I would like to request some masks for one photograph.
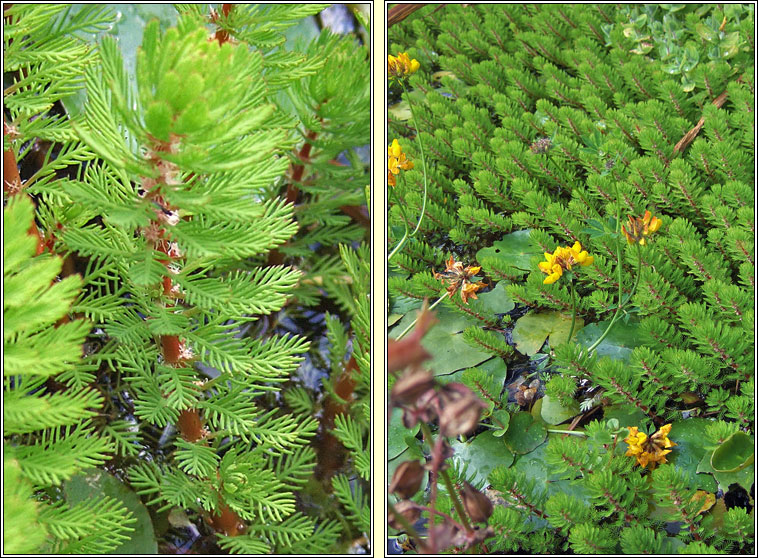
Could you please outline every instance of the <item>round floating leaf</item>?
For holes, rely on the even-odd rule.
[[[120,501],[137,518],[137,523],[132,525],[134,531],[130,533],[130,538],[115,549],[110,553],[121,555],[148,554],[156,554],[158,550],[153,525],[146,507],[137,495],[130,488],[108,472],[96,468],[74,476],[64,484],[64,491],[67,501],[72,505],[85,500],[107,496]]]
[[[504,383],[508,373],[507,367],[502,358],[493,357],[488,360],[481,363],[476,366],[479,370],[486,372],[494,378]],[[442,384],[453,382],[463,382],[463,376],[468,369],[461,370],[437,379]]]
[[[409,448],[405,441],[405,437],[409,435],[414,436],[418,433],[420,427],[418,424],[411,429],[406,428],[402,421],[402,410],[396,407],[392,412],[387,434],[387,460],[391,461],[406,451]]]
[[[724,441],[714,452],[711,458],[711,466],[715,472],[721,472],[732,473],[741,470],[754,463],[754,456],[755,450],[754,445],[749,435],[741,431],[737,431]]]
[[[512,452],[519,454],[524,454],[528,453],[545,441],[547,432],[543,424],[535,420],[530,413],[524,412],[518,412],[511,416],[510,423],[508,430],[503,437],[505,443]]]
[[[626,404],[616,404],[603,407],[603,414],[605,419],[608,420],[615,418],[621,427],[636,426],[640,425],[647,415],[636,407]]]
[[[544,494],[549,492],[560,478],[560,474],[553,473],[547,465],[546,450],[549,443],[542,443],[527,454],[517,456],[512,468],[516,472],[522,473],[527,476],[528,481],[533,482],[535,487],[540,493]],[[555,436],[551,432],[550,436]]]
[[[597,356],[608,356],[614,359],[628,361],[633,349],[642,344],[638,330],[638,322],[631,320],[626,324],[618,320],[604,340],[596,348]],[[587,347],[591,346],[603,333],[607,327],[609,320],[587,325],[578,332],[575,338],[577,342]]]
[[[495,288],[488,292],[478,295],[480,306],[493,314],[497,314],[506,313],[514,309],[515,304],[506,290],[504,281],[499,281]]]
[[[693,479],[697,471],[698,464],[707,451],[704,446],[706,439],[705,430],[709,421],[696,417],[672,422],[672,427],[668,437],[673,442],[678,444],[672,448],[672,452],[666,456],[668,461],[677,468],[687,473]],[[640,423],[621,424],[625,427]]]
[[[502,240],[494,242],[492,246],[484,248],[478,251],[476,255],[477,262],[481,262],[485,258],[493,258],[500,261],[505,265],[509,265],[527,271],[532,269],[531,261],[533,257],[542,255],[542,253],[531,241],[531,230],[527,229],[514,232],[504,236]]]
[[[539,351],[546,339],[550,336],[550,345],[554,347],[566,342],[570,331],[572,318],[557,311],[531,312],[522,317],[517,321],[512,333],[514,342],[519,352],[529,355],[534,355]],[[583,326],[583,319],[576,317],[575,332]]]
[[[559,400],[546,395],[542,400],[543,402],[541,412],[541,416],[549,425],[557,425],[577,415],[580,411],[578,403],[572,400],[571,404],[567,407],[563,406]]]
[[[709,452],[704,455],[697,468],[697,473],[711,473],[718,484],[718,489],[726,492],[731,484],[738,484],[743,487],[746,491],[749,491],[754,481],[755,467],[753,463],[745,467],[734,472],[724,472],[714,471],[711,465],[711,461],[713,452]]]
[[[431,360],[425,361],[424,366],[438,375],[449,374],[458,370],[475,366],[480,363],[491,358],[492,354],[472,347],[465,342],[461,333],[467,326],[479,324],[478,320],[469,316],[461,314],[454,310],[439,307],[434,310],[438,322],[425,335],[421,343],[433,357]],[[418,311],[414,310],[406,315],[392,330],[389,337],[394,338],[402,332],[418,315]]]
[[[388,107],[388,113],[394,120],[399,121],[405,121],[410,120],[412,116],[408,102],[405,100],[402,101]]]
[[[489,430],[476,436],[473,440],[463,443],[456,440],[451,443],[454,452],[453,459],[461,470],[466,466],[466,478],[474,477],[472,484],[479,486],[488,484],[488,475],[497,466],[509,467],[514,462],[514,455],[503,443],[502,439],[495,436]]]
[[[498,437],[502,437],[507,431],[509,427],[510,421],[510,414],[505,409],[494,410],[490,418],[493,425],[495,425],[498,429],[492,431],[493,436]]]

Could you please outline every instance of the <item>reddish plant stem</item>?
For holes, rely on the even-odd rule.
[[[291,166],[290,174],[291,180],[287,187],[285,197],[287,203],[295,204],[299,195],[300,190],[295,184],[301,181],[305,170],[305,164],[297,164]],[[269,253],[267,261],[267,266],[283,265],[284,260],[284,256],[278,249],[272,249]],[[307,140],[300,150],[297,154],[298,161],[306,161],[309,159],[312,146]],[[316,132],[310,131],[306,136],[308,140],[313,141],[317,136]]]
[[[242,534],[247,530],[247,526],[243,519],[224,502],[223,495],[219,493],[219,504],[212,514],[203,513],[206,522],[217,531],[233,537]],[[176,424],[179,433],[184,440],[193,443],[208,443],[203,441],[207,433],[203,420],[198,409],[190,408],[180,411]],[[170,264],[176,257],[172,255],[171,244],[165,227],[156,219],[151,222],[150,227],[157,229],[157,237],[154,241],[154,248],[166,256],[159,260],[166,268],[167,273],[161,280],[163,296],[171,297],[174,286],[171,276]],[[165,364],[176,367],[184,365],[186,357],[182,356],[183,344],[178,335],[160,335],[162,357]],[[146,192],[147,197],[157,203],[160,207],[159,211],[165,210],[172,212],[178,210],[165,201],[160,192],[161,187],[165,185],[165,180],[159,179],[157,183]],[[156,153],[168,151],[170,147],[165,144],[158,144],[155,149]],[[157,156],[153,162],[159,167],[160,160]]]
[[[232,510],[225,504],[221,503],[213,514],[209,515],[205,514],[205,518],[207,523],[218,532],[222,532],[228,536],[237,536],[245,533],[247,529],[247,525],[238,514]],[[222,503],[224,498],[219,494],[219,499]]]
[[[3,158],[3,179],[4,193],[8,198],[23,193],[23,187],[17,162],[12,148],[4,151]],[[37,239],[35,254],[38,255],[42,254],[48,246],[43,235],[39,230],[33,219],[28,232]],[[12,140],[15,134],[13,130],[7,123],[4,115],[3,120],[3,132],[4,136],[10,136]],[[36,205],[34,199],[29,196],[35,209]],[[52,244],[48,247],[52,253]]]
[[[221,45],[228,41],[229,41],[230,37],[228,32],[224,29],[220,29],[215,32],[214,38]],[[230,14],[234,4],[223,4],[221,9],[221,13],[226,17]],[[218,15],[213,11],[210,18],[212,23],[216,23],[218,19]]]
[[[387,17],[387,28],[388,28],[403,20],[415,11],[424,7],[426,4],[398,4],[389,9]]]
[[[297,164],[292,167],[291,172],[291,180],[287,187],[286,196],[286,201],[289,203],[295,203],[299,194],[299,189],[296,184],[302,181],[305,169],[305,164]],[[306,136],[306,141],[297,156],[299,161],[309,161],[312,144],[308,141],[313,141],[317,138],[317,133],[313,131],[309,131]]]
[[[348,404],[339,401],[332,397],[327,397],[324,405],[324,409],[321,421],[321,438],[317,450],[317,465],[314,474],[318,479],[323,480],[326,487],[331,485],[327,482],[331,477],[344,463],[345,453],[345,448],[337,438],[330,433],[334,427],[334,419],[339,414],[348,412]],[[353,374],[357,371],[357,363],[352,356],[334,383],[334,393],[341,399],[349,402],[353,395],[357,382]]]

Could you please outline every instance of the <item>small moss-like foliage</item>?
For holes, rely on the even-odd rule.
[[[133,72],[128,71],[122,45],[110,34],[90,44],[79,38],[82,33],[96,34],[112,24],[112,13],[100,6],[15,5],[4,12],[4,69],[11,84],[4,92],[5,309],[4,350],[4,492],[10,497],[3,543],[11,552],[97,554],[113,552],[128,554],[172,550],[166,539],[153,537],[152,518],[169,516],[171,525],[190,521],[216,549],[248,554],[342,552],[369,529],[370,417],[369,253],[365,201],[368,167],[358,151],[369,143],[369,50],[352,36],[322,31],[309,44],[287,49],[284,31],[327,7],[319,4],[246,6],[225,4],[216,12],[203,5],[179,5],[176,26],[147,21]],[[319,367],[330,372],[317,387],[296,377],[314,339],[318,339]],[[116,493],[82,497],[83,478],[107,476]],[[84,110],[70,117],[60,99],[85,89]],[[334,454],[328,467],[313,442],[319,429]],[[317,319],[302,328],[292,324],[304,316]],[[302,503],[319,497],[317,513]]]
[[[482,298],[502,282],[515,308],[488,308],[489,320],[475,327],[511,344],[511,327],[524,313],[575,312],[584,321],[570,341],[546,345],[533,358],[480,342],[494,357],[464,375],[497,413],[530,410],[548,430],[544,443],[527,452],[520,450],[501,413],[484,421],[505,444],[493,447],[480,433],[454,449],[452,475],[496,490],[509,506],[497,506],[489,522],[495,534],[484,542],[490,551],[605,553],[716,551],[752,553],[753,535],[732,509],[727,517],[721,491],[752,489],[752,452],[733,431],[741,427],[749,444],[754,434],[752,391],[754,384],[754,10],[751,6],[470,5],[424,7],[389,29],[389,49],[418,60],[421,68],[407,80],[408,95],[390,83],[390,137],[397,137],[409,159],[417,161],[419,154],[405,102],[412,100],[427,163],[428,193],[422,230],[394,257],[389,285],[391,313],[401,314],[445,293],[428,278],[428,269],[441,269],[450,256],[479,267],[488,287],[477,294]],[[389,212],[388,248],[396,246],[406,223],[413,227],[423,201],[423,170],[418,163],[396,183]],[[638,466],[626,453],[629,428],[650,436],[669,423],[671,451],[653,473]],[[559,247],[579,244],[594,260],[567,281],[548,281],[538,264]],[[622,303],[622,311],[608,337],[588,352]],[[558,374],[563,378],[543,401],[544,382]],[[475,470],[490,461],[502,464],[484,478]],[[483,389],[482,369],[501,383]],[[734,456],[728,474],[719,460]],[[443,301],[449,308],[469,315],[461,306]],[[679,533],[663,524],[682,521]],[[699,489],[717,503],[708,507]],[[485,339],[468,331],[464,339]],[[572,430],[570,437],[552,430]]]

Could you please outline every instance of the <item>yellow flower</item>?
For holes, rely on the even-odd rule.
[[[469,298],[478,299],[476,293],[484,287],[486,283],[480,282],[472,282],[469,280],[481,270],[481,266],[463,266],[462,262],[456,262],[452,256],[447,262],[445,271],[441,273],[434,272],[435,278],[448,283],[447,292],[451,298],[460,287],[461,291],[461,297],[464,303],[468,304]]]
[[[396,177],[400,170],[409,170],[414,168],[414,163],[411,161],[406,159],[406,155],[402,151],[402,149],[397,139],[394,139],[392,143],[388,148],[388,184],[394,187],[396,184]]]
[[[546,261],[540,262],[538,266],[540,270],[548,275],[542,284],[552,284],[562,277],[564,270],[568,271],[571,270],[573,265],[588,266],[594,262],[594,257],[589,255],[587,251],[583,251],[580,243],[577,240],[572,247],[557,247],[554,253],[543,253]]]
[[[666,457],[672,450],[668,448],[678,445],[669,440],[668,435],[671,429],[672,424],[667,424],[662,427],[655,433],[649,437],[643,432],[639,432],[637,427],[628,427],[629,435],[624,441],[628,444],[629,448],[625,455],[635,457],[638,464],[644,468],[650,463],[651,469],[655,468],[659,463],[667,463]]]
[[[629,216],[629,228],[627,231],[626,226],[622,226],[622,231],[626,238],[629,244],[633,244],[638,243],[643,246],[647,243],[645,237],[655,232],[660,228],[662,221],[656,217],[652,216],[651,212],[647,210],[642,218]]]
[[[397,57],[390,55],[388,57],[388,74],[390,80],[399,80],[404,79],[411,74],[416,72],[420,68],[420,64],[416,59],[411,60],[407,53],[399,53]]]
[[[402,154],[402,149],[396,137],[392,142],[392,143],[388,148],[388,156],[391,157],[397,158]]]

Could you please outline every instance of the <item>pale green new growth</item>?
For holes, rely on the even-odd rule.
[[[237,536],[217,535],[220,548],[242,553],[308,553],[340,550],[354,533],[369,530],[369,501],[357,486],[356,498],[329,493],[326,518],[307,516],[299,510],[295,492],[310,490],[317,454],[310,445],[318,431],[322,400],[291,381],[311,343],[303,336],[277,333],[286,305],[293,314],[330,297],[353,323],[351,332],[336,318],[329,321],[329,367],[336,379],[344,369],[352,348],[354,389],[338,430],[349,449],[344,471],[358,470],[363,483],[369,479],[369,249],[359,243],[367,230],[341,209],[361,207],[369,170],[356,149],[369,144],[369,49],[325,32],[300,52],[284,49],[284,31],[327,5],[238,6],[209,20],[233,40],[209,40],[208,16],[200,5],[180,5],[178,25],[163,31],[157,20],[146,25],[134,76],[126,71],[118,41],[104,35],[97,49],[72,37],[103,30],[110,22],[103,7],[86,6],[72,16],[66,6],[14,5],[4,37],[5,68],[16,81],[4,93],[13,133],[4,135],[4,144],[20,162],[39,138],[55,142],[38,170],[8,202],[5,221],[4,428],[6,500],[4,538],[8,552],[106,553],[130,541],[131,515],[117,500],[102,498],[69,506],[66,495],[40,491],[109,460],[125,471],[128,484],[161,512],[176,507],[192,511],[197,521],[210,521],[225,509],[245,524]],[[71,118],[50,112],[54,102],[84,86],[88,95],[84,111]],[[35,218],[50,253],[70,255],[74,274],[54,255],[33,256],[38,240],[27,233]],[[300,199],[284,199],[283,185],[300,188]],[[334,395],[333,385],[326,384],[324,398]],[[311,152],[298,158],[307,141]],[[60,320],[69,313],[85,319]],[[36,196],[36,212],[26,194]],[[197,417],[194,427],[182,420]]]

